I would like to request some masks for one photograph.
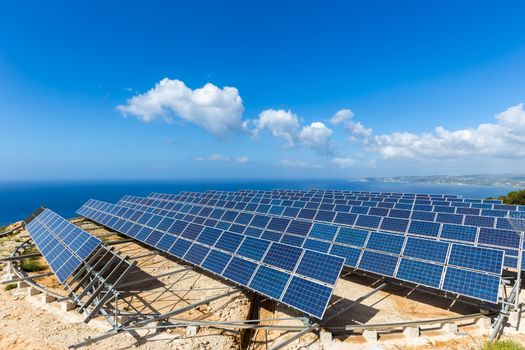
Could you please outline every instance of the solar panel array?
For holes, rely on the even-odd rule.
[[[497,302],[504,252],[500,250],[470,246],[451,242],[438,241],[424,237],[415,237],[405,234],[370,231],[346,227],[342,225],[322,223],[307,219],[287,218],[282,211],[272,214],[257,212],[258,204],[232,201],[201,201],[199,197],[191,197],[187,194],[162,199],[156,198],[146,198],[126,196],[119,201],[121,205],[157,214],[173,213],[190,221],[252,237],[260,238],[343,257],[347,266],[410,282],[448,291],[491,302]]]
[[[403,233],[430,238],[506,250],[505,267],[517,268],[520,245],[520,234],[514,230],[505,216],[510,212],[524,211],[525,206],[511,206],[499,204],[500,200],[487,200],[440,197],[420,197],[408,198],[401,194],[394,195],[390,194],[381,195],[339,194],[327,191],[320,194],[303,191],[243,191],[235,192],[210,191],[203,193],[183,192],[179,195],[159,194],[151,194],[150,198],[191,201],[197,203],[234,202],[237,208],[242,208],[243,204],[251,211],[281,215],[287,217],[312,220],[349,226],[358,228]],[[487,209],[476,208],[471,206],[487,206]],[[481,214],[498,215],[491,216]],[[470,212],[465,210],[475,210]]]
[[[29,233],[32,239],[58,279],[60,283],[64,283],[101,243],[100,239],[93,236],[74,225],[49,209],[45,209],[35,217],[26,225],[26,229]]]
[[[145,206],[128,207],[89,199],[77,212],[81,215],[162,251],[254,291],[318,318],[322,318],[342,268],[344,259],[340,257],[269,240],[265,238],[240,234],[234,230],[227,230],[221,227],[209,225],[195,216],[175,211],[157,212]]]

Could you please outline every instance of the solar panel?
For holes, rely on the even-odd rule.
[[[27,223],[25,227],[34,242],[60,283],[64,283],[76,270],[97,248],[101,243],[100,239],[79,228],[49,209],[44,209]]]
[[[452,267],[448,267],[445,276],[445,278],[442,289],[456,293],[470,295],[478,299],[494,303],[498,301],[498,290],[500,279],[498,276],[490,275],[467,270]]]
[[[398,270],[396,274],[397,278],[432,287],[439,288],[442,274],[444,268],[443,266],[425,262],[403,258],[400,262]]]
[[[381,240],[377,241],[377,232],[370,240],[370,244],[365,244],[369,235],[369,231],[348,227],[338,227],[334,225],[321,224],[314,222],[309,232],[303,231],[309,239],[303,240],[304,235],[289,236],[289,232],[283,235],[270,231],[266,231],[262,238],[270,238],[265,235],[274,235],[274,240],[298,246],[303,241],[303,248],[325,252],[345,258],[345,265],[358,268],[391,277],[395,270],[399,259],[394,256],[375,260],[370,258],[374,253],[387,252],[383,255],[396,254],[409,260],[420,259],[427,263],[445,266],[443,252],[446,254],[449,243],[425,240],[418,243],[430,246],[426,241],[436,243],[436,250],[431,252],[423,249],[417,250],[411,245],[415,243],[407,238],[416,238],[405,235],[384,233],[379,234],[395,237],[396,244],[390,246]],[[428,223],[433,231],[420,231],[431,237],[430,233],[436,236],[436,230],[442,226],[438,223],[422,222],[422,228]],[[405,275],[401,274],[395,278],[415,283],[421,284],[423,283],[403,278]],[[402,249],[404,240],[406,244],[405,251]],[[394,266],[386,267],[385,261]],[[265,214],[270,216],[266,219],[271,220],[271,214]],[[437,271],[444,271],[444,269],[433,269]],[[503,259],[496,263],[502,264]],[[332,244],[328,251],[328,244]],[[366,245],[363,252],[361,248]],[[467,288],[464,293],[469,293]],[[377,263],[379,266],[371,266]]]
[[[138,216],[136,211],[143,212],[149,208],[159,213],[160,219],[155,218],[157,229],[153,229],[137,222],[119,219],[128,223],[131,228],[136,224],[139,228],[135,238],[195,265],[269,297],[281,301],[287,305],[318,318],[322,317],[345,259],[336,256],[257,238],[246,235],[176,220],[168,229],[172,232],[167,231],[166,226],[161,227],[157,225],[167,217],[174,218],[179,215],[177,211],[163,210],[164,217],[153,207],[146,207],[142,205],[135,205],[135,209],[121,210],[118,206],[96,201],[89,201],[77,212],[95,221],[102,215],[107,216],[102,224],[109,223],[115,215],[110,212],[130,213],[129,218]],[[254,223],[267,226],[268,220],[264,217],[258,217]],[[184,211],[202,212],[202,207],[191,205]],[[274,281],[273,285],[268,285],[265,281]],[[143,236],[141,232],[145,229],[149,230]],[[192,216],[193,220],[202,218],[198,216]],[[312,287],[306,291],[301,288]],[[212,216],[213,210],[207,212]],[[147,222],[151,222],[152,215]],[[183,219],[190,219],[186,215]]]

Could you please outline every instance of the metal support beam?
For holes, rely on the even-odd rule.
[[[113,329],[107,332],[94,337],[89,337],[79,343],[73,344],[68,347],[71,349],[77,349],[94,343],[113,336],[118,334],[122,332],[132,332],[145,326],[150,323],[165,319],[187,311],[197,307],[228,296],[233,294],[241,290],[237,288],[232,288],[232,290],[200,301],[196,303],[179,308],[170,312],[137,322],[131,326]]]
[[[5,257],[0,259],[0,262],[7,261],[12,261],[21,260],[27,258],[41,256],[41,253],[33,253],[29,254],[26,254],[14,256]]]
[[[13,279],[6,281],[1,281],[0,284],[6,284],[18,282],[22,281],[26,281],[30,280],[37,279],[49,276],[54,274],[52,272],[48,272],[46,273],[40,274],[31,276],[21,277]]]

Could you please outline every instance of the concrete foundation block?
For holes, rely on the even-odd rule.
[[[446,323],[442,325],[442,330],[450,334],[457,334],[458,332],[458,328],[457,324],[453,323]]]
[[[481,328],[482,329],[487,330],[491,329],[491,319],[487,317],[483,317],[479,319],[476,322],[477,327]]]
[[[43,304],[48,304],[56,300],[56,298],[52,296],[47,293],[42,293],[41,300]]]
[[[419,337],[421,332],[419,327],[406,327],[403,331],[405,338],[417,338]]]
[[[33,287],[30,287],[27,291],[27,296],[29,297],[37,295],[42,293],[41,291]]]
[[[186,326],[186,336],[196,336],[198,332],[200,327],[196,325]]]
[[[21,289],[22,288],[26,288],[30,286],[27,282],[23,281],[19,281],[18,283],[17,281],[17,288]]]
[[[9,281],[13,279],[19,277],[9,272],[8,272],[6,273],[2,276],[1,281]]]
[[[522,312],[523,311],[520,310],[516,311],[511,311],[508,318],[508,321],[511,327],[512,327],[519,331],[520,330],[525,329],[525,325],[522,323],[524,323],[522,319]]]
[[[330,332],[324,331],[320,331],[319,336],[319,340],[321,345],[326,346],[330,345],[332,342],[332,333]]]
[[[129,316],[127,315],[119,315],[118,317],[117,315],[117,320],[118,324],[123,324],[129,320]]]
[[[379,338],[378,339],[378,334],[376,330],[364,330],[362,334],[363,337],[366,342],[377,342]]]
[[[74,303],[68,302],[62,302],[61,301],[60,306],[61,311],[66,312],[70,311],[76,308],[78,306]]]

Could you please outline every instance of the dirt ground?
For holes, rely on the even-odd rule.
[[[41,295],[27,297],[27,288],[14,289],[6,291],[3,284],[0,290],[0,349],[65,349],[70,345],[109,330],[109,323],[100,316],[85,325],[81,315],[75,310],[64,313],[56,302],[45,304],[41,302]],[[189,268],[184,264],[158,254],[152,254],[148,248],[132,242],[113,245],[121,254],[136,258],[139,268],[126,282],[145,276],[156,276],[167,272],[180,271],[147,283],[132,284],[127,287],[133,292],[125,298],[129,304],[120,300],[118,308],[137,309],[144,313],[163,313],[196,302],[233,286],[202,271]],[[344,314],[331,321],[332,325],[349,325],[403,321],[464,315],[479,312],[476,308],[419,292],[414,292],[402,287],[388,286],[355,306]],[[381,335],[378,343],[367,343],[360,334],[333,334],[333,342],[322,345],[316,333],[308,334],[286,347],[290,349],[460,349],[470,350],[478,349],[488,334],[487,330],[472,324],[460,326],[458,334],[452,335],[443,331],[436,325],[423,327],[420,338],[406,339],[401,331]],[[161,332],[150,329],[138,331],[142,338],[138,339],[126,333],[111,337],[86,347],[86,349],[237,349],[241,347],[241,335],[236,331],[228,331],[211,328],[201,328],[195,336],[187,336],[185,328],[180,327]],[[176,319],[212,321],[230,321],[248,319],[253,296],[250,292],[240,292],[177,315]],[[326,316],[330,315],[376,287],[374,279],[347,273],[340,278]],[[297,318],[270,322],[264,324],[305,326],[299,318],[304,316],[290,308],[262,299],[259,319]],[[260,330],[250,334],[252,341],[248,349],[267,349],[294,334],[290,332]],[[16,246],[28,238],[26,232],[0,239],[0,257],[9,256]],[[78,221],[80,227],[106,240],[120,240],[124,239],[92,223]],[[58,293],[65,294],[53,275],[39,280],[39,284]],[[525,334],[510,331],[507,336],[525,344]],[[7,267],[5,263],[0,275],[6,272]]]

